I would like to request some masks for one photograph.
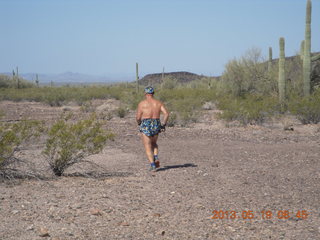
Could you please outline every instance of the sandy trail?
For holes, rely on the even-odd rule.
[[[161,169],[155,173],[150,173],[141,142],[131,113],[127,118],[110,120],[110,126],[117,135],[115,141],[109,143],[102,153],[89,158],[105,168],[96,170],[102,173],[100,178],[68,176],[53,178],[48,174],[49,180],[20,180],[0,183],[0,214],[2,218],[0,225],[0,239],[138,239],[319,239],[320,235],[320,160],[320,133],[316,131],[319,126],[296,126],[297,131],[287,132],[279,128],[251,127],[224,128],[213,123],[200,123],[187,128],[170,128],[159,138]],[[39,168],[47,169],[39,148],[24,151],[24,157],[39,162]],[[211,219],[213,210],[229,211],[229,218],[235,210],[236,219],[226,219],[226,213],[218,219]],[[91,170],[83,166],[74,166],[65,173],[89,173]],[[309,215],[303,220],[295,214],[305,209]],[[46,228],[50,236],[40,237],[40,228]],[[271,211],[273,215],[269,220],[261,211]],[[244,219],[250,210],[254,215],[254,219]],[[278,219],[287,216],[285,211],[289,211],[289,218]]]

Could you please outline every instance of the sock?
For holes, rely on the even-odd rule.
[[[155,163],[153,163],[155,162],[151,163],[151,167],[156,167]]]
[[[154,155],[154,160],[158,160],[158,155]]]

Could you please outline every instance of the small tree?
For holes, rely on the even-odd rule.
[[[71,123],[66,120],[61,119],[51,126],[48,132],[48,138],[46,142],[46,146],[44,153],[51,168],[54,174],[60,177],[68,167],[80,162],[84,162],[85,157],[100,152],[104,146],[108,138],[112,138],[113,134],[105,132],[102,128],[101,123],[97,120],[94,114],[88,119],[80,120],[74,123]]]

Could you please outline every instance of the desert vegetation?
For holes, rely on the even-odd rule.
[[[168,125],[173,126],[177,125],[184,126],[196,122],[203,113],[206,104],[219,110],[218,118],[228,121],[236,121],[245,126],[249,124],[262,124],[270,118],[288,115],[294,116],[304,124],[320,122],[320,92],[319,83],[311,79],[312,67],[320,65],[319,54],[310,53],[311,37],[311,1],[307,0],[306,13],[306,30],[305,38],[302,42],[300,54],[292,57],[285,57],[285,38],[279,38],[279,59],[273,59],[273,51],[270,47],[268,59],[262,55],[260,49],[254,48],[248,50],[243,56],[230,60],[226,65],[222,76],[216,78],[201,76],[192,81],[189,80],[191,74],[188,75],[188,81],[182,81],[180,75],[159,74],[155,77],[149,77],[156,91],[156,97],[165,103],[171,112],[171,118]],[[84,117],[95,113],[95,109],[90,102],[95,99],[115,99],[120,101],[121,105],[112,112],[108,112],[106,116],[97,116],[70,123],[63,119],[47,127],[46,136],[46,146],[43,152],[47,157],[50,166],[54,174],[61,176],[66,168],[82,160],[88,155],[101,151],[107,139],[112,137],[102,131],[100,120],[111,119],[113,114],[120,118],[124,118],[129,112],[135,110],[139,101],[143,98],[143,88],[151,82],[139,78],[139,66],[136,62],[136,81],[131,83],[122,83],[110,85],[90,86],[65,86],[57,87],[39,86],[38,77],[35,84],[22,79],[18,74],[18,69],[10,76],[0,75],[0,101],[31,101],[42,102],[54,107],[73,102],[80,106]],[[15,160],[14,154],[25,140],[40,133],[35,131],[35,122],[8,123],[2,122],[0,141],[1,145],[0,168],[3,176],[8,171],[7,166]],[[316,79],[320,77],[320,73],[315,72]]]
[[[320,80],[320,53],[311,53],[311,1],[307,0],[305,36],[298,55],[288,57],[285,53],[285,46],[289,39],[275,39],[280,49],[268,48],[269,56],[263,56],[260,48],[251,48],[242,55],[227,62],[223,74],[217,77],[211,77],[185,72],[151,74],[140,79],[139,64],[135,63],[136,73],[135,81],[127,83],[75,86],[59,86],[51,82],[50,86],[40,85],[38,75],[34,83],[20,77],[18,67],[13,71],[12,76],[0,75],[0,210],[3,219],[0,228],[0,239],[191,239],[309,239],[317,239],[319,235],[319,194]],[[135,112],[138,104],[144,97],[143,88],[150,85],[155,88],[155,98],[163,101],[171,113],[166,132],[159,134],[159,156],[162,165],[155,174],[146,170],[148,165],[135,119]],[[237,219],[230,216],[233,211],[238,213]],[[274,58],[274,52],[279,52],[279,58]]]
[[[16,154],[21,150],[20,148],[28,144],[28,142],[32,141],[36,138],[38,138],[43,130],[43,124],[38,121],[25,121],[27,120],[14,123],[0,122],[0,177],[3,178],[9,178],[9,179],[20,176],[21,174],[17,169],[16,166],[20,164],[23,160]],[[35,177],[34,173],[28,170],[21,173],[23,175],[31,177]]]

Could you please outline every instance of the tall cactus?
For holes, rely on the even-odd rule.
[[[36,78],[35,82],[37,87],[39,87],[39,83],[38,74],[36,74]]]
[[[272,47],[269,47],[269,53],[268,68],[268,72],[271,72],[272,66]]]
[[[305,42],[304,40],[301,41],[300,50],[300,59],[303,61],[304,56]]]
[[[307,0],[306,15],[305,37],[304,46],[303,66],[303,92],[305,96],[311,95],[310,94],[311,86],[310,82],[311,70],[311,11],[312,7],[311,0]]]
[[[16,72],[17,86],[18,90],[20,87],[20,81],[19,76],[18,65],[16,68]]]
[[[15,87],[16,85],[16,79],[15,75],[15,71],[13,68],[12,73],[12,86]]]
[[[138,63],[136,63],[136,91],[139,92],[139,85],[138,80],[139,82],[139,74],[138,69],[139,71],[138,67]]]
[[[279,97],[279,101],[282,103],[284,103],[285,99],[285,40],[282,36],[279,40],[280,51],[279,62],[279,72],[278,81]]]

